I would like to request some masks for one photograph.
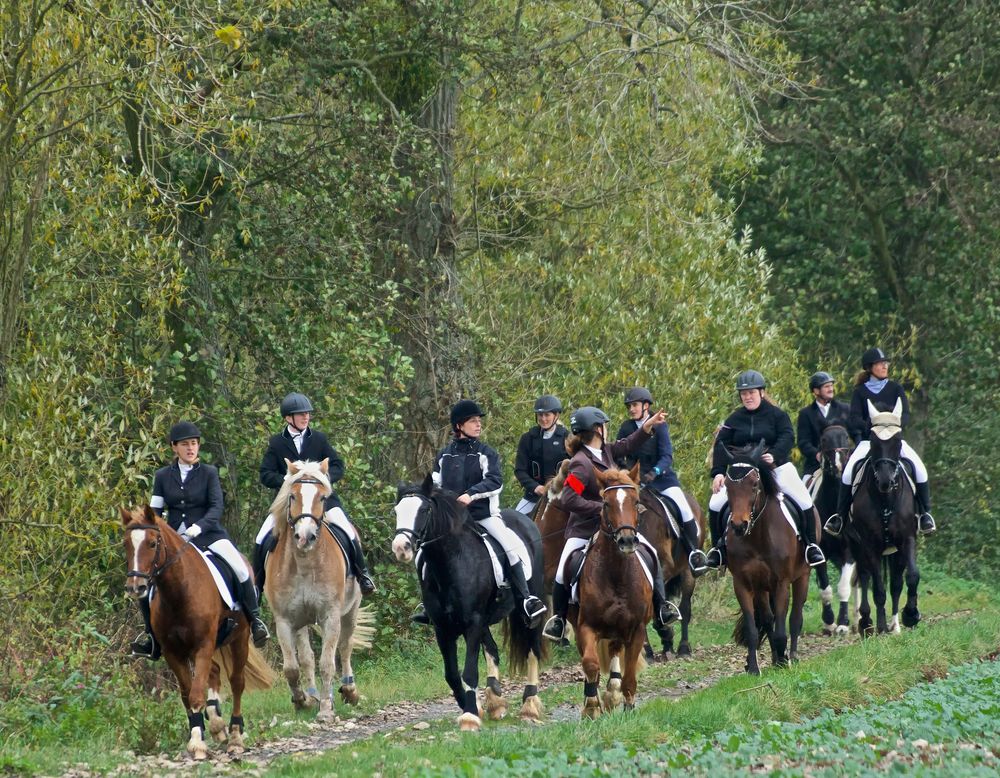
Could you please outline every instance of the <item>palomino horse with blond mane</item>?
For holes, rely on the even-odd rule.
[[[579,603],[570,606],[567,615],[574,628],[585,679],[583,717],[596,718],[601,714],[602,702],[598,698],[600,673],[611,672],[603,700],[603,711],[610,712],[623,702],[626,710],[634,710],[638,671],[644,666],[642,651],[646,638],[646,627],[653,614],[652,585],[642,567],[656,564],[650,547],[642,546],[650,555],[648,560],[640,563],[638,525],[638,492],[636,484],[639,474],[639,464],[630,471],[610,469],[603,472],[595,469],[603,502],[599,530],[588,549],[578,579]],[[565,581],[571,581],[574,577],[567,572],[575,563],[575,555],[566,560]]]
[[[324,525],[324,504],[332,489],[328,476],[328,461],[319,462],[305,461],[287,462],[287,475],[270,509],[275,519],[276,546],[266,560],[265,592],[275,619],[276,631],[283,657],[283,670],[292,693],[292,703],[298,709],[319,705],[318,721],[333,720],[333,687],[337,666],[335,652],[338,658],[341,675],[340,695],[345,703],[356,704],[359,698],[351,663],[352,650],[356,647],[371,647],[373,617],[367,609],[361,608],[361,591],[355,577],[348,577],[348,560],[331,533]],[[310,641],[310,628],[317,624],[323,638],[319,669],[324,687],[318,692],[315,685],[315,660]]]
[[[244,751],[241,701],[244,690],[267,689],[274,682],[274,674],[261,655],[249,642],[249,626],[244,613],[230,609],[219,594],[207,560],[147,506],[130,510],[121,509],[127,567],[126,592],[136,599],[152,595],[150,603],[151,626],[164,658],[176,677],[188,716],[191,735],[186,749],[197,761],[207,758],[207,745],[204,740],[205,716],[207,711],[209,731],[219,743],[227,741],[227,731],[221,715],[220,691],[220,666],[226,669],[233,700],[228,732],[228,751],[235,755]]]

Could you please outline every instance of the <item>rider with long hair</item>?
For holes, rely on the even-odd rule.
[[[566,447],[571,459],[561,498],[562,505],[570,514],[565,532],[566,540],[558,565],[552,594],[554,614],[545,625],[543,633],[550,640],[561,641],[565,633],[565,619],[569,604],[569,590],[562,574],[566,561],[572,552],[587,545],[588,541],[599,529],[603,502],[595,468],[604,471],[616,467],[615,458],[635,453],[648,440],[652,438],[655,427],[665,424],[665,414],[662,410],[647,419],[644,424],[624,440],[607,442],[607,424],[610,420],[602,410],[591,406],[578,408],[571,416],[571,437],[567,439]],[[671,623],[680,617],[679,609],[667,600],[663,581],[655,550],[640,534],[640,539],[653,551],[654,569],[653,604],[655,617],[662,626]]]
[[[863,369],[856,377],[848,422],[848,428],[857,445],[845,466],[838,498],[837,512],[825,522],[824,531],[836,537],[843,531],[844,521],[849,514],[852,497],[852,482],[857,463],[867,457],[870,449],[869,439],[871,427],[868,405],[869,401],[879,411],[891,411],[898,400],[901,404],[901,426],[905,429],[909,419],[909,404],[904,387],[888,378],[890,359],[881,348],[875,347],[864,352],[861,360]],[[930,512],[931,504],[927,470],[920,457],[907,442],[903,439],[900,456],[911,464],[915,483],[916,497],[920,507],[919,520],[919,531],[923,534],[930,534],[936,530],[936,525]]]
[[[521,544],[515,532],[509,528],[500,516],[499,496],[502,489],[502,476],[499,456],[495,450],[481,441],[482,421],[485,412],[474,400],[462,399],[451,408],[450,417],[453,439],[436,457],[432,474],[435,485],[457,495],[457,501],[468,509],[469,516],[504,548],[508,561],[508,573],[512,591],[521,602],[524,615],[529,624],[537,624],[546,611],[546,607],[539,597],[530,589],[518,551]],[[415,622],[425,624],[431,623],[421,602],[410,618]]]
[[[223,511],[223,495],[217,468],[199,461],[201,432],[191,421],[180,421],[169,430],[169,441],[175,456],[171,464],[157,470],[154,477],[150,507],[161,517],[166,513],[167,523],[187,541],[203,551],[210,551],[226,561],[240,582],[239,601],[250,623],[254,644],[260,648],[269,638],[268,629],[260,617],[258,599],[248,567],[220,522]],[[160,647],[153,635],[150,622],[150,607],[148,599],[144,598],[139,601],[146,629],[131,645],[132,654],[153,659],[160,658]]]
[[[794,434],[788,414],[772,402],[765,391],[766,383],[763,375],[755,370],[747,370],[737,375],[736,386],[741,404],[724,422],[717,435],[713,456],[712,475],[712,496],[709,503],[709,520],[713,543],[707,558],[709,567],[718,568],[725,564],[725,530],[721,518],[728,498],[724,484],[727,465],[729,461],[727,447],[755,446],[763,439],[766,447],[762,459],[773,467],[774,474],[782,493],[793,500],[801,510],[804,518],[801,529],[805,544],[805,560],[811,567],[825,563],[825,556],[816,542],[816,529],[813,517],[813,502],[789,459],[794,440]]]

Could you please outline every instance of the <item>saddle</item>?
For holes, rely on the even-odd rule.
[[[574,550],[567,559],[564,570],[564,579],[570,592],[570,602],[579,603],[578,590],[578,584],[590,549],[597,540],[598,534],[594,534],[588,542],[587,546]],[[656,568],[657,561],[651,548],[640,542],[637,546],[636,552],[639,557],[645,574],[651,586],[653,586],[653,572]]]
[[[477,526],[474,530],[484,544],[489,554],[493,569],[495,582],[498,588],[509,588],[510,584],[507,574],[509,566],[506,553],[500,543],[487,532]],[[422,550],[418,550],[414,562],[420,579],[425,581],[426,571],[422,558]],[[530,576],[530,564],[525,564],[522,559],[526,577]]]
[[[228,563],[221,557],[212,553],[210,549],[202,550],[192,546],[198,550],[208,566],[220,595],[226,606],[232,611],[240,611],[239,597],[240,585],[238,577]],[[216,637],[216,649],[228,643],[237,625],[236,619],[230,616],[224,616],[218,627]],[[150,587],[149,598],[150,604],[156,594],[156,584]]]
[[[660,493],[654,489],[645,486],[644,491],[654,497],[663,508],[667,526],[674,539],[678,540],[682,539],[680,526],[681,516],[679,508],[673,499]]]

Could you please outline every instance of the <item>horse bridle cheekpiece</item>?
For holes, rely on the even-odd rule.
[[[137,570],[129,570],[126,575],[126,579],[131,578],[139,578],[148,582],[153,580],[160,575],[178,559],[184,547],[183,545],[169,558],[161,565],[157,564],[161,551],[164,547],[161,528],[154,524],[131,524],[125,527],[126,532],[137,530],[153,530],[156,534],[153,559],[148,574]],[[185,541],[185,546],[190,541]]]
[[[601,522],[601,531],[612,538],[616,543],[619,542],[622,531],[630,530],[638,534],[638,528],[633,525],[623,525],[616,528],[611,526],[610,520],[608,518],[608,506],[607,502],[603,502]],[[605,493],[614,489],[631,489],[635,490],[638,488],[633,484],[615,484],[606,487],[601,490],[602,502]]]
[[[751,503],[750,516],[744,536],[750,535],[756,522],[763,513],[766,508],[768,500],[766,493],[764,501],[759,510],[754,513],[754,508],[757,504],[761,491],[761,476],[759,468],[746,462],[733,462],[727,468],[725,477],[734,483],[740,483],[753,473],[757,476],[754,486],[753,497]],[[737,478],[734,474],[734,469],[746,469],[744,473]]]
[[[410,529],[405,527],[397,528],[394,534],[394,538],[400,535],[404,536],[410,543],[415,554],[424,546],[428,545],[441,539],[445,533],[442,533],[434,537],[428,539],[426,536],[430,526],[426,524],[423,530]],[[418,491],[408,492],[400,496],[400,501],[406,497],[417,496],[421,501],[421,505],[414,517],[414,524],[416,524],[416,519],[421,513],[430,510],[430,499],[424,494]]]
[[[289,492],[286,513],[286,520],[289,527],[293,528],[298,521],[304,518],[310,518],[317,522],[317,524],[322,524],[322,516],[316,516],[309,512],[303,512],[298,514],[293,517],[291,509],[292,497],[291,491]],[[323,482],[314,478],[302,478],[294,481],[293,484],[312,484],[323,485]]]

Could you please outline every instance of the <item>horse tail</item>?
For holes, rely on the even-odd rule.
[[[535,653],[539,662],[543,662],[548,658],[549,652],[548,641],[541,639],[541,627],[531,629],[518,614],[512,613],[503,620],[501,632],[505,650],[509,657],[509,666],[511,674],[524,674],[527,669],[527,660],[531,654]]]
[[[773,628],[774,616],[769,601],[758,598],[755,601],[755,625],[758,631],[758,649],[768,634]],[[732,638],[735,644],[741,646],[749,648],[744,631],[746,622],[744,614],[741,609],[733,631]]]
[[[351,641],[353,649],[370,649],[376,632],[375,624],[376,620],[375,613],[370,606],[366,605],[358,609]]]
[[[247,659],[243,669],[246,691],[265,690],[270,689],[276,680],[277,676],[264,657],[253,645],[249,645]],[[219,664],[222,671],[221,675],[227,683],[234,666],[231,646],[225,645],[216,650],[213,659]]]

